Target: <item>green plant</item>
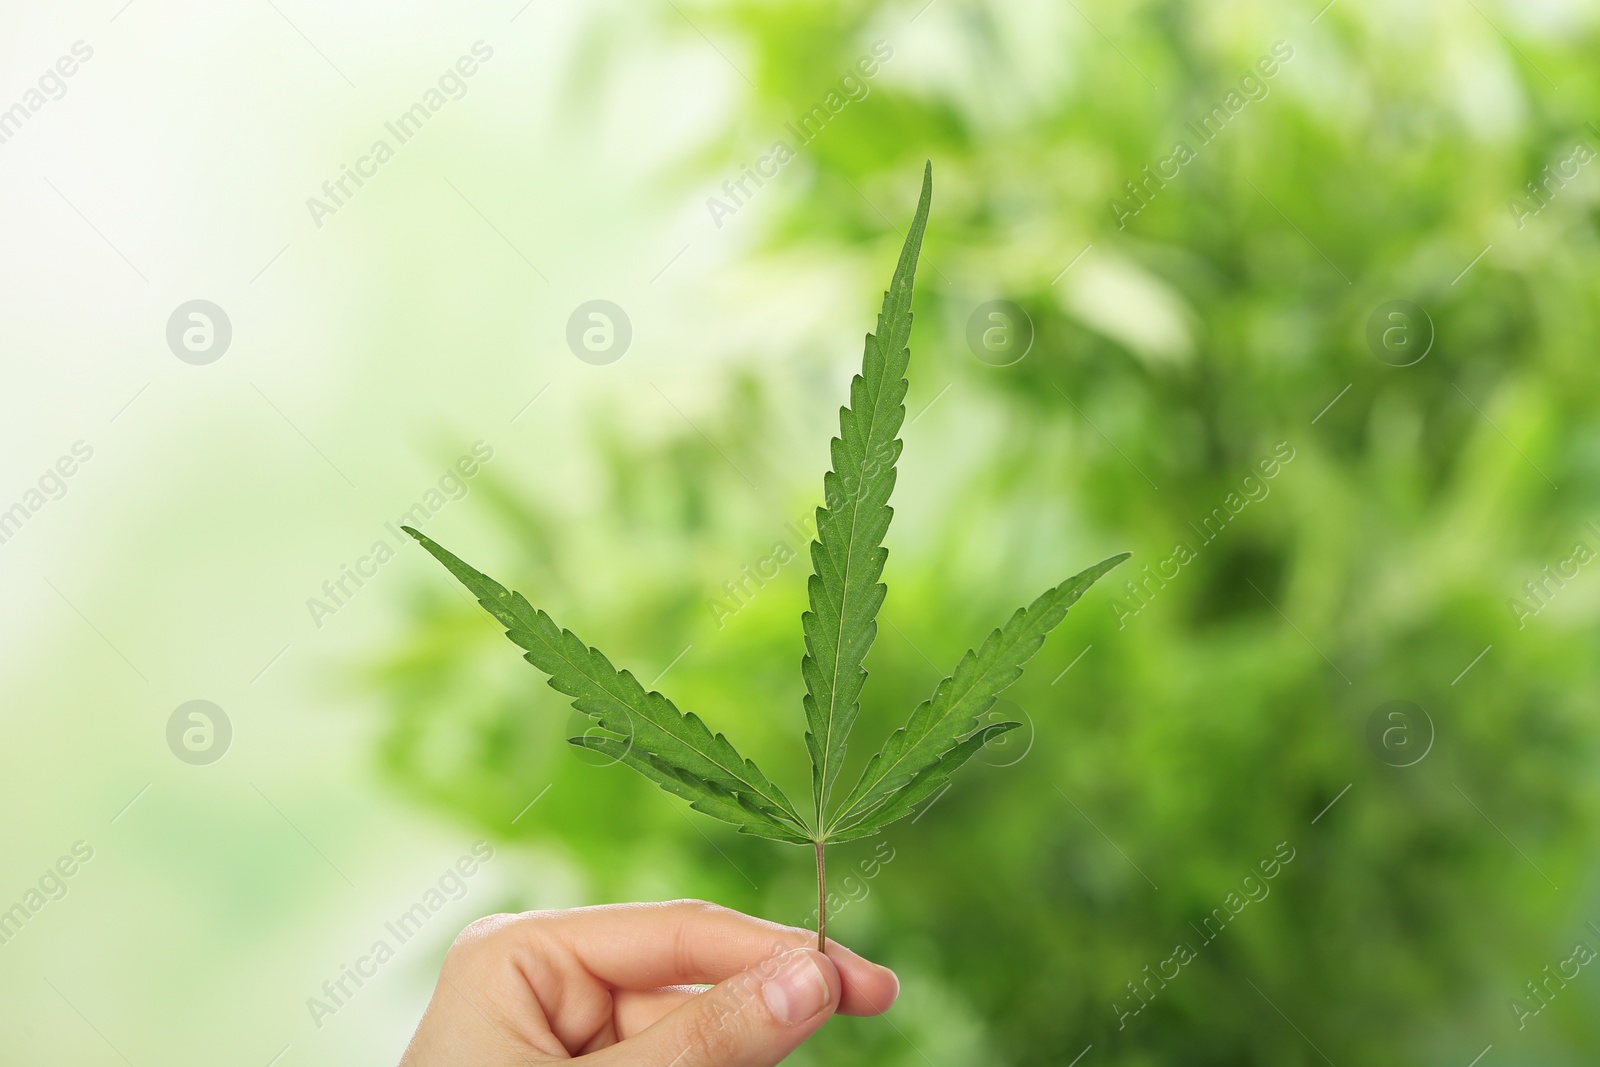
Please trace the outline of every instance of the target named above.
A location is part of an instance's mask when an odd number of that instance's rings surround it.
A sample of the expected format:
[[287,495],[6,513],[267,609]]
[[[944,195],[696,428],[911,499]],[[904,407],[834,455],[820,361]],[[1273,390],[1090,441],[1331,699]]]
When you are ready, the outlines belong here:
[[833,792],[867,673],[862,664],[876,636],[876,617],[888,588],[879,580],[888,554],[882,543],[893,515],[889,502],[901,448],[914,274],[931,203],[931,164],[927,165],[915,215],[879,315],[877,334],[867,334],[862,370],[851,382],[850,406],[840,410],[840,435],[831,441],[832,468],[824,477],[825,506],[818,509],[808,610],[801,615],[806,648],[802,664],[813,801],[810,819],[753,762],[740,756],[728,739],[640,682],[526,600],[470,566],[413,528],[404,528],[471,591],[554,688],[595,721],[600,730],[569,741],[630,766],[702,812],[758,837],[813,847],[818,867],[818,949],[826,945],[826,844],[862,839],[911,814],[983,746],[1022,724],[1008,721],[979,726],[979,722],[1088,587],[1129,555],[1114,555],[1043,593],[961,658],[954,669],[872,758],[844,800],[834,805]]

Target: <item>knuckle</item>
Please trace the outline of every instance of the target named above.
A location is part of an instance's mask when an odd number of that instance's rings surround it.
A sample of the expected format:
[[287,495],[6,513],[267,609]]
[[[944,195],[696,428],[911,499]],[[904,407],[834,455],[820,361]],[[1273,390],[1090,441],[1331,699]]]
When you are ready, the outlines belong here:
[[454,940],[447,955],[459,957],[470,952],[518,917],[504,913],[496,913],[475,920],[464,927]]
[[673,973],[678,976],[689,976],[697,973],[698,954],[696,950],[697,938],[694,923],[685,921],[678,924],[673,933],[671,955]]
[[701,955],[700,948],[704,942],[705,931],[701,924],[707,920],[731,913],[729,908],[699,899],[685,899],[672,902],[670,906],[678,918],[673,928],[671,956],[674,973],[683,976],[698,974],[702,969],[700,965]]
[[721,905],[698,898],[685,898],[671,902],[671,907],[680,912],[686,917],[700,917],[715,916],[728,913],[732,910]]
[[498,913],[482,917],[464,927],[447,950],[442,966],[442,971],[458,976],[492,973],[509,961],[518,961],[517,965],[526,969],[536,965],[545,943],[546,924],[558,913],[536,911],[519,913]]

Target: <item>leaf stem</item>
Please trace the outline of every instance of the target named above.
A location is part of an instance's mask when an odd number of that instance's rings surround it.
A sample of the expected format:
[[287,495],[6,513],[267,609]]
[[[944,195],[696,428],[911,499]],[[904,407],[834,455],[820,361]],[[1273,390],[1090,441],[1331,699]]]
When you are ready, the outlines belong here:
[[818,952],[826,952],[826,903],[825,842],[819,840],[814,842],[816,855],[818,890]]

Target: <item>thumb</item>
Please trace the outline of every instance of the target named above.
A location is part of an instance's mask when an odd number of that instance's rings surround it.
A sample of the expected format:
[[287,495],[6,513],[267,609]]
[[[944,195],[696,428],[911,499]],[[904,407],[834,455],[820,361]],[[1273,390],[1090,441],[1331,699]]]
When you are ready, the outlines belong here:
[[834,1014],[840,999],[841,981],[836,967],[828,957],[812,949],[795,949],[767,960],[693,998],[640,1033],[592,1057],[596,1067],[627,1064],[631,1067],[770,1067],[780,1062]]

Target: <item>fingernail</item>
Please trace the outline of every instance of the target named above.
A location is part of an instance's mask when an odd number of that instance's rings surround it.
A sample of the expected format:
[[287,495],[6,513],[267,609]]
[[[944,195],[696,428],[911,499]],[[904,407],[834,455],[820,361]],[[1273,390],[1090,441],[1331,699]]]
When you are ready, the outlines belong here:
[[808,951],[803,949],[791,952],[764,986],[763,993],[770,1010],[775,1017],[786,1025],[795,1025],[813,1017],[827,1005],[830,997],[830,989],[823,973]]

